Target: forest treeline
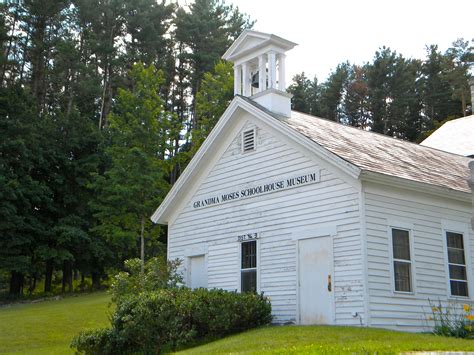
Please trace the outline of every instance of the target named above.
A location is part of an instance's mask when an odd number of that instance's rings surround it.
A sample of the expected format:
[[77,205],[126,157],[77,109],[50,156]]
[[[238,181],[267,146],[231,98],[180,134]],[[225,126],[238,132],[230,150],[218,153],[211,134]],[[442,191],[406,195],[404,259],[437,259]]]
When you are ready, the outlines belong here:
[[83,289],[90,280],[95,288],[111,270],[121,268],[124,260],[132,257],[156,255],[165,252],[165,231],[151,222],[149,218],[190,158],[192,147],[191,130],[198,132],[196,97],[205,73],[212,72],[221,55],[244,29],[252,26],[252,22],[236,8],[217,0],[197,0],[186,8],[169,1],[143,0],[26,0],[6,2],[1,5],[0,38],[0,288],[13,296],[37,292],[71,291],[75,287]]
[[436,45],[426,46],[426,57],[422,59],[407,58],[389,48],[383,47],[378,50],[371,61],[361,65],[345,62],[338,65],[325,82],[319,84],[317,78],[311,79],[306,77],[304,72],[295,76],[288,91],[293,94],[292,109],[337,121],[341,123],[408,140],[418,142],[425,138],[446,120],[465,116],[472,113],[470,89],[468,82],[470,66],[474,64],[474,56],[469,42],[459,38],[443,54]]
[[[197,0],[184,7],[168,1],[146,0],[25,0],[1,4],[0,12],[0,291],[15,296],[40,292],[62,292],[101,286],[101,282],[122,266],[124,260],[141,255],[143,260],[166,251],[166,229],[151,223],[149,218],[215,124],[233,96],[233,71],[232,64],[220,61],[220,56],[244,29],[253,27],[253,20],[222,0]],[[468,114],[470,100],[467,79],[470,50],[467,42],[460,40],[442,54],[435,45],[428,47],[426,59],[408,59],[386,48],[379,49],[372,61],[361,66],[341,63],[323,84],[298,74],[288,90],[294,95],[292,103],[294,109],[359,127],[415,141],[446,119]]]

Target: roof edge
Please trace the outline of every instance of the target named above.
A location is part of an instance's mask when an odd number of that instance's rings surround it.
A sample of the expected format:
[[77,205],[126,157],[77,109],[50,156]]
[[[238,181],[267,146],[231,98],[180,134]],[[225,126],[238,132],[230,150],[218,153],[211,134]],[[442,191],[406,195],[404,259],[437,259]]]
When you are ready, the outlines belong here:
[[[248,29],[245,29],[220,58],[228,61],[232,61],[237,58],[247,54],[271,43],[275,43],[287,50],[292,49],[299,44],[296,43],[273,34],[260,32]],[[242,52],[237,55],[233,53],[238,46],[249,36],[260,38],[262,42],[253,47],[249,48]]]
[[453,189],[442,186],[416,181],[410,179],[398,177],[376,172],[366,170],[362,170],[360,177],[361,181],[377,183],[407,190],[430,194],[439,197],[443,197],[468,203],[472,201],[472,193]]

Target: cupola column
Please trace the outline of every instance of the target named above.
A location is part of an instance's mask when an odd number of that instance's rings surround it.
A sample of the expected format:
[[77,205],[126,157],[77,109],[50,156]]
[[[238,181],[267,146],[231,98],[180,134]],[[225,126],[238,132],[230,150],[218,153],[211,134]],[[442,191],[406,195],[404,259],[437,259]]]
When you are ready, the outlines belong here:
[[266,85],[267,81],[266,74],[266,60],[265,55],[260,55],[258,59],[258,63],[259,67],[258,71],[259,75],[259,87],[258,91],[261,92],[267,90]]
[[234,68],[234,95],[240,95],[241,93],[241,87],[242,75],[241,77],[242,67],[239,65],[235,65]]
[[247,62],[243,62],[245,63],[242,63],[242,87],[243,85],[242,91],[242,95],[247,97],[251,95],[251,87],[249,71],[249,67]]
[[272,88],[272,89],[276,88],[276,54],[274,51],[270,51],[269,53],[268,51],[268,88]]
[[282,91],[285,91],[286,89],[285,74],[285,59],[286,55],[282,53],[278,55],[278,76],[279,82],[278,89]]

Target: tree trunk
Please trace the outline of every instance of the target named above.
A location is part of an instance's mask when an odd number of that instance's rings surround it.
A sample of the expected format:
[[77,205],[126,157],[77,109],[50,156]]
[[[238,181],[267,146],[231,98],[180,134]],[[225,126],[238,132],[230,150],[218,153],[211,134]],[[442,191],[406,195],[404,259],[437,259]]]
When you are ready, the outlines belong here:
[[36,288],[37,278],[36,272],[30,279],[30,283],[28,291],[29,295],[33,295],[32,294]]
[[97,272],[92,272],[91,276],[92,278],[92,288],[96,290],[100,289],[101,285],[100,280],[100,274]]
[[465,117],[467,115],[466,110],[467,112],[467,108],[466,97],[464,93],[462,93],[461,98],[462,109],[463,117]]
[[11,34],[9,40],[8,45],[4,52],[4,54],[5,62],[4,62],[0,78],[0,85],[2,85],[3,87],[5,75],[7,71],[9,58],[10,57],[10,53],[13,46],[13,42],[16,30],[16,26],[18,19],[18,12],[17,7],[14,13],[13,22],[11,26],[10,32]]
[[144,272],[145,256],[145,248],[144,235],[145,217],[142,217],[141,222],[141,233],[140,237],[141,247],[140,249],[141,253],[141,270],[142,274]]
[[72,271],[71,262],[69,261],[64,261],[63,263],[62,288],[62,292],[65,293],[66,291],[66,285],[68,288],[68,292],[72,292],[73,288],[72,279]]
[[72,266],[72,262],[69,261],[68,263],[69,267],[68,265],[69,270],[68,275],[68,282],[67,284],[68,288],[68,292],[73,292],[73,279]]
[[32,37],[33,45],[33,49],[31,52],[31,80],[32,94],[36,101],[37,111],[41,113],[44,103],[44,85],[46,66],[45,50],[46,20],[45,16],[39,16],[35,23]]
[[13,296],[19,296],[23,293],[23,289],[24,275],[21,273],[16,271],[12,271],[11,273],[10,282],[9,294]]
[[51,292],[52,279],[53,269],[53,264],[52,260],[48,260],[46,263],[45,277],[44,290],[45,293]]
[[74,86],[76,78],[76,75],[74,70],[72,70],[68,91],[69,91],[67,107],[67,114],[66,112],[67,117],[69,117],[71,113],[73,105],[74,95]]
[[99,130],[101,130],[103,125],[105,110],[105,104],[107,89],[107,84],[108,80],[107,69],[108,68],[107,65],[104,69],[103,82],[103,88],[101,104],[101,108],[99,120]]
[[21,66],[19,76],[19,84],[23,84],[23,82],[26,72],[25,74],[26,60],[26,54],[28,50],[28,45],[30,41],[30,30],[31,29],[27,28],[26,33],[26,37],[24,41],[22,50],[23,54],[21,57]]
[[66,261],[63,262],[62,275],[62,283],[61,292],[64,293],[65,293],[66,283],[66,276],[67,278],[66,271]]
[[103,126],[106,127],[108,126],[108,122],[107,119],[108,115],[111,110],[112,100],[113,94],[112,89],[113,71],[111,63],[110,65],[109,63],[108,74],[107,91],[105,105],[104,104],[104,109]]
[[[181,173],[179,163],[175,163],[171,172],[170,177],[170,183],[172,186],[176,182],[179,177],[180,173]],[[174,149],[174,157],[178,155],[179,153],[179,147],[180,139],[179,135],[175,138]]]
[[83,292],[84,292],[85,282],[85,277],[84,273],[81,273],[80,291]]

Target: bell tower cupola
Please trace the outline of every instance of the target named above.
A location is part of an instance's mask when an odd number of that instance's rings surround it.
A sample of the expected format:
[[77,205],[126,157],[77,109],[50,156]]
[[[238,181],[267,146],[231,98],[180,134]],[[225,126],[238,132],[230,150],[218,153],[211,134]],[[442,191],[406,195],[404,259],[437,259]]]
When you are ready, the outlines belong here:
[[285,53],[297,44],[272,34],[268,34],[250,30],[245,30],[236,40],[223,55],[222,58],[226,60],[234,63],[234,95],[241,95],[252,99],[274,113],[289,117],[291,113],[291,95],[286,92],[285,73]]

